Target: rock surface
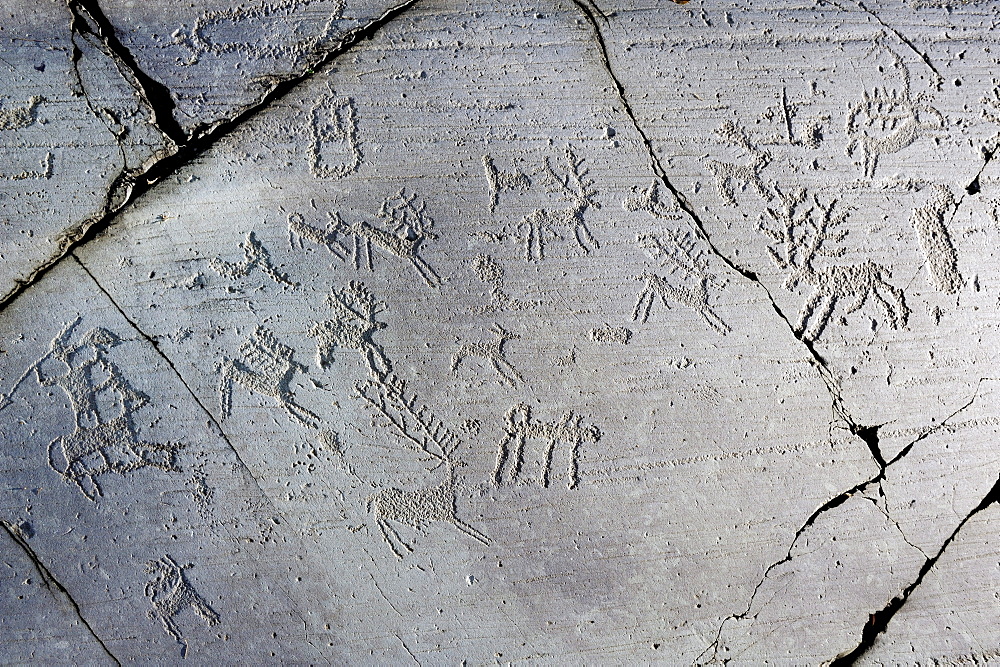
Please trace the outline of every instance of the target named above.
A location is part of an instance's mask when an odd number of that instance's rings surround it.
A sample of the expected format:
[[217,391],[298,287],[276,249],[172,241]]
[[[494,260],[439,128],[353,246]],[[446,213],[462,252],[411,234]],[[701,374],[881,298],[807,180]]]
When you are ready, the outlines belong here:
[[1,177],[0,372],[1,565],[0,662],[147,662],[456,663],[575,662],[956,664],[996,659],[996,559],[991,528],[998,522],[997,383],[1000,179],[991,160],[1000,143],[995,15],[989,2],[779,3],[761,10],[733,2],[552,2],[293,0],[170,4],[83,0],[37,5],[18,0],[4,10],[0,61],[12,74],[0,100]]

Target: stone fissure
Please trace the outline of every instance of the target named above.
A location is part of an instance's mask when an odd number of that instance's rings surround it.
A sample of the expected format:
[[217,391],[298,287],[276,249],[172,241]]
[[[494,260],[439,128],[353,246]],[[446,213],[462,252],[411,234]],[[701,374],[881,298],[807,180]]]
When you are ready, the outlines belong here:
[[23,533],[19,527],[5,520],[0,519],[0,526],[7,535],[23,552],[32,563],[41,578],[44,585],[51,591],[53,586],[66,600],[72,608],[76,616],[105,653],[115,664],[121,666],[120,662],[86,619],[83,614],[80,606],[68,590],[43,563],[34,550],[28,543]]

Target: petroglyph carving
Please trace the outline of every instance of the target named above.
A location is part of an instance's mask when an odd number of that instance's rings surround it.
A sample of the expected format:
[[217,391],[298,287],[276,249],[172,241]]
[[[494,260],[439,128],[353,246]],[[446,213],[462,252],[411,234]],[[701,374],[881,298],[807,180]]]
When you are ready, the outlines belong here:
[[888,268],[869,260],[853,265],[832,265],[816,268],[814,262],[818,256],[837,258],[844,256],[845,250],[824,248],[824,242],[839,243],[848,235],[846,230],[833,231],[848,218],[848,211],[835,211],[837,200],[824,204],[815,196],[809,198],[803,188],[797,188],[786,194],[776,187],[780,205],[767,211],[777,228],[770,228],[762,222],[759,229],[782,247],[781,251],[768,247],[771,258],[778,267],[788,272],[784,287],[792,291],[802,282],[814,288],[801,310],[795,330],[803,339],[813,341],[821,335],[839,302],[844,299],[853,300],[846,310],[847,316],[861,309],[871,297],[881,306],[891,327],[895,329],[905,326],[909,313],[903,292],[888,282],[891,273]]
[[613,327],[606,323],[603,327],[591,329],[589,333],[590,340],[600,343],[627,345],[630,343],[633,333],[631,330],[625,327]]
[[946,121],[940,112],[912,97],[909,71],[899,55],[887,48],[901,73],[904,85],[902,90],[875,87],[871,92],[864,90],[861,100],[850,108],[846,122],[846,131],[851,140],[846,149],[847,155],[852,157],[860,151],[861,163],[865,177],[873,179],[881,156],[899,152],[914,143],[924,131],[943,128]]
[[292,249],[303,249],[302,238],[307,239],[318,245],[326,247],[329,252],[341,260],[346,260],[350,253],[349,249],[341,243],[338,237],[338,231],[344,229],[344,224],[338,213],[327,213],[329,221],[325,229],[320,229],[307,224],[300,213],[294,212],[288,215],[287,220],[289,235],[289,244]]
[[660,198],[659,181],[654,179],[646,190],[636,193],[637,188],[633,188],[634,195],[623,200],[623,208],[630,212],[644,211],[660,219],[667,220],[676,220],[681,218],[680,210],[672,196],[667,203]]
[[753,187],[760,197],[768,201],[773,197],[765,185],[760,174],[771,163],[771,154],[751,140],[744,129],[728,119],[715,133],[728,145],[742,149],[748,154],[747,163],[742,165],[712,160],[708,162],[708,168],[715,178],[718,195],[727,205],[737,206],[735,185],[744,193],[748,187]]
[[0,131],[23,129],[32,125],[37,121],[37,117],[36,110],[41,103],[46,101],[42,96],[31,96],[23,106],[19,107],[8,107],[0,108]]
[[[388,255],[409,261],[429,287],[439,287],[442,280],[431,266],[419,255],[424,240],[438,238],[433,231],[434,221],[426,212],[425,202],[417,203],[416,195],[408,196],[403,189],[395,195],[387,198],[382,202],[378,216],[384,226],[377,226],[364,221],[347,224],[337,212],[327,214],[329,219],[326,229],[320,229],[307,224],[301,214],[293,213],[288,216],[290,246],[301,248],[303,238],[324,246],[338,258],[346,260],[348,256],[352,257],[356,268],[373,271],[372,250],[373,244]],[[341,241],[342,237],[351,239],[351,248]]]
[[981,101],[986,105],[982,112],[983,117],[987,120],[994,123],[1000,124],[1000,87],[993,89],[992,94],[983,97]]
[[282,16],[291,16],[298,10],[310,4],[319,4],[308,0],[281,0],[253,6],[242,4],[223,10],[204,12],[190,29],[183,25],[172,33],[172,43],[183,47],[190,53],[189,58],[180,64],[188,66],[198,63],[202,56],[209,54],[217,56],[225,54],[237,53],[258,58],[272,58],[291,57],[296,65],[303,56],[322,48],[335,36],[335,23],[341,18],[345,4],[344,0],[332,0],[329,15],[321,32],[312,39],[292,44],[269,44],[270,40],[258,40],[249,42],[239,37],[260,31],[249,31],[239,24],[247,22],[257,23],[262,27]]
[[506,343],[511,340],[518,340],[520,336],[507,331],[495,323],[490,329],[496,335],[493,340],[461,345],[452,357],[451,368],[451,373],[457,373],[460,364],[469,357],[480,357],[490,365],[499,377],[501,383],[513,387],[519,382],[523,381],[523,378],[514,366],[506,358],[504,348]]
[[51,179],[53,175],[53,164],[54,158],[52,152],[46,152],[46,156],[39,161],[40,169],[37,171],[26,170],[16,174],[8,175],[0,175],[0,179],[13,181],[30,180],[44,180]]
[[519,171],[507,172],[497,170],[490,155],[484,155],[482,159],[490,193],[490,212],[494,213],[497,206],[501,192],[505,190],[511,191],[518,190],[524,191],[529,188],[531,182],[527,175]]
[[207,626],[215,626],[219,621],[219,614],[209,606],[206,600],[197,593],[185,574],[185,570],[191,568],[192,564],[181,566],[167,554],[156,561],[149,561],[146,565],[146,572],[154,576],[145,586],[145,595],[149,598],[152,608],[147,614],[151,620],[159,620],[168,634],[186,648],[186,643],[174,619],[183,611],[189,608],[206,622]]
[[58,385],[69,397],[75,420],[74,433],[54,439],[48,446],[48,463],[66,482],[76,485],[86,498],[94,501],[103,494],[97,478],[106,473],[124,474],[143,467],[154,467],[166,471],[178,471],[177,453],[184,445],[149,443],[139,439],[132,416],[149,403],[149,397],[132,387],[119,367],[108,358],[109,351],[123,342],[116,334],[102,327],[92,329],[72,343],[73,332],[81,320],[77,319],[65,327],[51,342],[49,351],[22,374],[8,395],[0,397],[0,409],[10,404],[13,393],[33,372],[41,387]]
[[217,372],[221,373],[219,386],[220,400],[220,412],[224,420],[231,415],[233,383],[238,383],[251,393],[258,393],[275,399],[293,422],[312,428],[317,428],[318,416],[293,402],[290,386],[291,379],[297,371],[306,372],[308,368],[294,361],[294,350],[278,341],[271,332],[259,325],[248,339],[239,348],[240,359],[234,361],[224,357],[217,367]]
[[523,310],[529,307],[529,304],[509,296],[504,289],[505,270],[496,259],[488,255],[479,255],[474,260],[474,269],[478,277],[491,287],[491,303],[473,309],[473,313],[482,314],[504,310]]
[[585,214],[589,209],[600,209],[600,204],[596,199],[597,192],[592,179],[588,178],[589,169],[583,166],[584,160],[577,158],[572,146],[567,146],[563,154],[565,172],[561,176],[553,166],[549,157],[545,158],[542,172],[549,191],[560,194],[560,200],[570,204],[567,208],[558,210],[538,209],[524,218],[519,226],[524,238],[527,261],[537,261],[544,259],[546,243],[550,240],[564,239],[558,230],[565,228],[572,234],[572,239],[584,254],[589,254],[592,250],[601,247],[586,225]]
[[558,421],[548,422],[532,419],[531,407],[522,403],[512,407],[506,415],[506,431],[504,439],[499,443],[497,462],[494,474],[494,482],[497,486],[512,483],[519,479],[523,464],[526,440],[536,439],[546,442],[546,448],[543,454],[541,483],[545,488],[549,486],[554,452],[557,444],[569,446],[569,470],[568,489],[575,489],[578,483],[578,463],[579,451],[584,442],[595,444],[601,439],[601,433],[595,425],[584,426],[582,417],[567,411]]
[[433,487],[414,490],[405,490],[394,487],[382,489],[366,499],[367,512],[372,513],[386,543],[397,557],[401,559],[408,553],[413,553],[413,547],[403,539],[390,522],[400,523],[421,532],[432,522],[445,522],[451,524],[460,531],[485,545],[490,545],[490,538],[457,517],[457,484],[455,478],[455,468],[465,464],[451,458],[453,450],[448,450],[445,480]]
[[423,455],[425,460],[434,462],[433,469],[449,461],[449,452],[453,452],[460,442],[458,436],[430,411],[428,407],[418,404],[415,396],[407,395],[404,381],[393,374],[379,380],[374,380],[357,387],[358,394],[405,444]]
[[697,312],[708,325],[724,336],[732,330],[711,307],[709,296],[709,286],[717,282],[717,278],[708,271],[708,262],[702,250],[698,249],[696,240],[690,232],[673,230],[660,234],[645,234],[637,236],[637,242],[654,259],[658,260],[661,266],[670,268],[670,278],[654,274],[646,274],[640,277],[646,283],[639,295],[633,311],[633,320],[645,323],[649,317],[653,302],[658,298],[663,305],[669,308],[671,302],[686,306]]
[[315,177],[326,179],[338,179],[354,172],[359,168],[363,158],[359,145],[357,133],[357,121],[355,104],[353,98],[337,98],[332,91],[327,95],[321,96],[310,111],[310,142],[308,150],[310,170]]
[[936,289],[947,294],[954,294],[962,286],[963,281],[958,268],[957,254],[947,227],[946,215],[956,207],[956,201],[950,189],[943,185],[934,185],[932,198],[924,206],[914,210],[911,217],[911,223],[917,233],[922,251],[927,259],[927,264],[932,281]]
[[270,254],[260,241],[256,237],[254,232],[250,232],[245,242],[241,243],[240,247],[244,255],[244,261],[237,263],[232,263],[216,258],[209,261],[210,268],[222,276],[233,280],[247,277],[255,267],[277,283],[284,286],[294,287],[287,275],[278,272],[272,265]]
[[367,362],[370,373],[374,378],[385,378],[391,371],[391,365],[380,347],[372,339],[373,333],[385,328],[386,324],[375,319],[386,309],[386,304],[376,299],[362,283],[353,280],[347,289],[332,292],[327,298],[327,303],[334,312],[334,319],[314,323],[308,334],[317,340],[317,362],[320,368],[326,368],[333,362],[333,352],[336,348],[353,349],[361,353]]

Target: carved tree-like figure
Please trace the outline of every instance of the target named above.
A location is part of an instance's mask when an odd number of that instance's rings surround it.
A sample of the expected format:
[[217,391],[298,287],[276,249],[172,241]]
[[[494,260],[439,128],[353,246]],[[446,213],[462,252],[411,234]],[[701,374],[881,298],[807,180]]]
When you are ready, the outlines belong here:
[[238,263],[230,263],[219,258],[215,258],[209,261],[209,267],[220,275],[234,280],[247,277],[253,269],[257,268],[263,273],[279,284],[294,287],[287,275],[280,273],[273,267],[269,252],[256,237],[255,232],[249,232],[246,241],[240,244],[245,259]]
[[514,388],[517,382],[522,382],[523,378],[514,366],[506,358],[504,347],[507,341],[520,339],[519,336],[505,330],[499,324],[495,324],[489,329],[496,334],[495,340],[463,344],[452,357],[451,372],[457,373],[459,365],[466,359],[471,356],[479,357],[487,361],[500,378],[500,382]]
[[354,349],[363,354],[368,364],[370,373],[375,378],[385,378],[391,371],[391,364],[380,347],[371,339],[375,332],[385,328],[386,324],[377,320],[377,315],[385,311],[386,304],[377,300],[362,283],[353,280],[347,289],[332,292],[327,298],[327,303],[334,312],[334,318],[323,322],[314,322],[308,334],[317,339],[317,358],[319,366],[326,369],[332,361],[334,348]]
[[311,428],[317,428],[319,418],[309,410],[294,403],[291,396],[290,381],[297,371],[307,372],[307,367],[294,361],[294,350],[278,341],[273,333],[259,325],[250,338],[244,341],[239,350],[241,358],[237,360],[223,359],[216,368],[221,374],[219,386],[221,416],[226,419],[231,413],[233,384],[238,383],[251,393],[258,393],[275,398],[292,421]]
[[49,352],[27,369],[17,381],[9,394],[0,398],[0,409],[10,404],[12,394],[32,372],[42,387],[58,385],[69,397],[75,420],[74,433],[54,439],[48,446],[48,464],[65,482],[74,484],[89,500],[94,501],[103,493],[97,478],[106,473],[124,474],[143,467],[153,467],[166,471],[178,472],[177,453],[184,445],[151,443],[140,440],[132,418],[135,413],[149,403],[149,397],[132,387],[119,367],[108,358],[108,352],[123,342],[116,334],[102,327],[92,329],[72,343],[72,332],[80,322],[79,318],[65,327],[51,342]]
[[[352,98],[336,98],[332,91],[327,95],[321,96],[310,111],[310,142],[308,150],[310,170],[315,177],[326,179],[339,179],[356,171],[362,163],[362,157],[357,134],[357,122],[355,105]],[[340,164],[332,163],[326,156],[324,145],[332,143],[342,145],[346,152],[346,157]]]
[[496,168],[490,155],[484,155],[482,159],[490,192],[490,212],[494,213],[499,201],[500,193],[504,190],[528,190],[531,182],[527,175],[519,171],[511,172],[500,171]]
[[551,467],[556,444],[570,445],[570,459],[568,489],[575,489],[578,483],[578,457],[580,448],[584,442],[597,443],[601,437],[601,432],[595,425],[584,426],[582,417],[567,411],[558,421],[548,422],[532,419],[530,406],[522,403],[511,408],[506,415],[506,435],[499,445],[497,462],[494,474],[494,483],[498,486],[504,485],[504,472],[509,469],[506,479],[509,483],[518,479],[523,465],[524,449],[527,439],[537,439],[547,442],[542,464],[542,485],[547,488],[550,482]]
[[900,56],[890,49],[886,49],[894,58],[896,66],[901,70],[904,85],[901,91],[876,87],[870,92],[864,90],[861,100],[850,108],[846,122],[846,131],[851,140],[846,149],[847,155],[852,157],[860,150],[862,167],[866,178],[874,178],[880,156],[899,152],[914,143],[924,131],[944,128],[945,120],[941,113],[929,105],[917,103],[912,97],[909,71]]
[[709,285],[717,282],[715,276],[708,272],[708,263],[703,251],[696,248],[696,240],[691,233],[674,230],[661,235],[645,234],[637,236],[637,243],[664,267],[669,267],[671,276],[676,276],[673,280],[654,274],[646,274],[641,277],[646,283],[638,298],[633,313],[633,320],[647,323],[653,302],[658,298],[663,305],[669,308],[671,302],[686,306],[698,313],[709,326],[724,335],[732,330],[714,310],[709,302]]
[[211,627],[219,623],[219,614],[209,606],[206,600],[196,592],[184,572],[193,565],[180,566],[169,554],[157,560],[148,562],[146,566],[147,573],[153,575],[153,579],[146,584],[144,591],[153,608],[147,614],[151,620],[159,620],[167,633],[173,637],[177,642],[186,648],[186,643],[173,618],[189,607]]
[[763,199],[770,201],[772,195],[763,182],[761,172],[770,164],[771,154],[751,141],[745,130],[728,119],[716,132],[726,143],[734,147],[744,149],[749,155],[749,163],[742,165],[712,160],[708,162],[708,168],[715,177],[718,194],[727,205],[737,206],[734,183],[743,191],[752,186]]
[[[241,4],[222,10],[204,12],[190,29],[183,25],[172,33],[172,43],[183,47],[190,53],[188,60],[180,64],[187,66],[197,64],[203,55],[210,54],[217,56],[232,53],[251,55],[256,58],[268,57],[272,58],[293,57],[293,67],[304,57],[328,43],[336,34],[335,23],[341,19],[345,4],[345,0],[333,0],[333,5],[322,31],[315,38],[289,45],[270,45],[267,40],[248,41],[240,37],[247,34],[246,29],[241,29],[238,24],[244,22],[273,22],[277,16],[290,16],[310,2],[300,0],[280,0],[256,6]],[[232,33],[227,36],[227,26]],[[207,34],[214,29],[215,35]]]
[[384,539],[397,557],[402,558],[405,552],[413,551],[389,522],[397,522],[421,531],[431,522],[440,521],[450,523],[462,532],[485,544],[489,543],[488,538],[473,527],[457,518],[455,468],[465,465],[453,456],[462,441],[424,405],[418,405],[414,396],[407,396],[404,381],[395,376],[389,376],[380,381],[373,381],[358,387],[359,395],[406,445],[423,455],[424,460],[433,462],[431,470],[446,467],[446,479],[435,487],[415,490],[403,490],[395,487],[383,489],[366,499],[368,511],[373,512]]
[[903,291],[888,282],[892,274],[888,268],[869,260],[853,265],[830,265],[817,268],[813,263],[818,256],[842,257],[846,250],[823,248],[826,242],[839,243],[847,236],[847,230],[833,231],[847,219],[848,211],[836,211],[836,199],[824,205],[817,197],[808,198],[804,189],[798,188],[786,194],[776,188],[780,202],[776,209],[768,209],[768,213],[776,224],[776,228],[770,228],[761,223],[760,230],[782,246],[781,251],[768,247],[769,254],[778,267],[788,272],[784,287],[790,291],[803,282],[814,289],[802,308],[795,328],[798,335],[808,341],[816,340],[823,332],[839,302],[846,299],[852,300],[846,311],[848,315],[860,310],[869,299],[874,299],[882,308],[892,328],[897,329],[905,325],[909,315]]
[[567,146],[563,155],[566,172],[559,175],[547,156],[544,161],[543,175],[547,182],[547,190],[560,194],[560,200],[570,204],[567,208],[558,210],[538,209],[524,218],[518,227],[524,231],[526,254],[527,261],[539,261],[544,259],[546,241],[554,239],[562,239],[559,229],[566,228],[581,251],[586,255],[600,245],[590,231],[585,220],[585,214],[590,208],[599,209],[601,205],[596,199],[597,193],[593,179],[587,178],[590,170],[583,166],[584,159],[577,158],[572,146]]

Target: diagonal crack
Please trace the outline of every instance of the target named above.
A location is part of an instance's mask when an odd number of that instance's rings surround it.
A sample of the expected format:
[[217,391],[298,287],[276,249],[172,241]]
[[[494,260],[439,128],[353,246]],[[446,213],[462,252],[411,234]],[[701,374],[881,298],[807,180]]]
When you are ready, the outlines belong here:
[[688,200],[671,182],[654,148],[651,140],[639,122],[628,100],[625,88],[611,64],[606,43],[598,22],[598,15],[588,0],[571,0],[585,16],[591,25],[601,54],[602,63],[613,82],[625,112],[630,118],[646,149],[651,170],[661,182],[672,194],[680,207],[690,218],[698,235],[706,244],[712,253],[732,270],[761,289],[775,312],[788,327],[792,334],[809,352],[811,363],[818,372],[830,394],[834,414],[843,422],[852,434],[861,438],[869,448],[873,458],[880,467],[884,467],[885,463],[878,446],[877,430],[882,425],[866,426],[857,424],[851,417],[843,402],[837,381],[827,362],[814,345],[789,319],[781,309],[768,288],[759,278],[755,272],[739,265],[719,250],[712,240],[705,225]]
[[[949,421],[973,405],[977,398],[982,384],[987,378],[980,378],[971,398],[938,423],[926,429],[904,447],[888,462],[884,464],[875,476],[856,485],[827,501],[815,510],[797,530],[784,557],[768,566],[753,591],[745,610],[725,618],[720,625],[714,640],[696,659],[697,663],[708,651],[716,652],[725,626],[729,621],[746,619],[750,615],[757,593],[773,570],[783,564],[789,562],[793,559],[792,553],[796,544],[805,531],[817,521],[820,516],[842,505],[853,496],[863,492],[874,485],[878,485],[880,495],[884,495],[881,485],[885,479],[888,469],[908,455],[915,445],[948,425]],[[904,540],[909,542],[904,534]]]
[[1000,503],[1000,476],[997,481],[976,507],[966,515],[933,556],[927,557],[917,576],[900,594],[896,596],[883,608],[872,613],[862,632],[861,640],[853,650],[838,656],[828,663],[833,667],[839,667],[855,664],[874,644],[878,637],[885,631],[893,617],[905,605],[913,591],[920,585],[928,572],[933,568],[952,542],[956,539],[963,528],[975,515],[996,503]]
[[109,54],[115,61],[120,71],[133,81],[138,93],[143,97],[153,114],[153,124],[177,145],[182,145],[188,142],[188,137],[173,115],[175,105],[167,86],[148,75],[139,65],[132,54],[121,42],[117,36],[114,28],[96,0],[68,0],[67,4],[72,15],[71,30],[83,34],[90,33],[101,41]]
[[[862,2],[858,0],[856,4],[863,11],[873,18],[886,29],[891,32],[931,70],[935,77],[935,86],[939,91],[944,81],[944,79],[925,52],[919,50],[913,42],[897,29],[884,21],[880,16],[870,9]],[[834,2],[835,5],[843,9],[838,3]]]
[[23,532],[18,526],[0,518],[0,527],[8,536],[24,553],[32,563],[46,588],[51,591],[53,586],[64,596],[73,609],[76,615],[102,649],[115,664],[120,666],[121,663],[95,631],[83,615],[80,606],[66,588],[42,562],[28,542]]
[[[614,72],[597,17],[608,19],[587,0],[571,0],[591,24],[604,66],[613,81],[623,107],[643,141],[649,158],[650,167],[658,179],[671,191],[680,207],[691,219],[700,237],[714,254],[732,270],[762,289],[767,296],[773,309],[810,353],[812,363],[828,388],[833,404],[834,413],[844,422],[851,433],[864,441],[879,469],[877,474],[827,501],[813,512],[796,532],[784,557],[768,567],[752,593],[746,610],[724,619],[712,644],[696,658],[696,663],[709,651],[716,651],[725,625],[728,621],[745,618],[750,614],[755,597],[772,570],[792,559],[792,552],[800,537],[823,514],[840,506],[851,497],[875,484],[881,485],[889,468],[910,453],[915,445],[943,427],[954,417],[972,405],[977,398],[981,385],[987,378],[980,378],[972,397],[939,423],[928,428],[887,462],[880,449],[878,432],[882,425],[859,425],[852,420],[843,402],[837,382],[825,359],[791,322],[780,308],[767,287],[753,271],[740,266],[722,253],[712,241],[703,222],[685,197],[670,181],[649,137],[643,129],[629,103],[624,85]],[[874,631],[866,627],[865,636],[870,644],[881,631],[933,564],[968,519],[967,516],[934,557],[927,560],[919,578],[888,606],[876,615],[884,624]],[[1000,502],[1000,480],[995,487],[972,513],[970,517],[993,502]],[[915,47],[892,27],[886,26],[915,52]],[[940,76],[925,55],[917,52],[940,80]],[[864,640],[858,650],[868,650]],[[988,163],[993,154],[985,152]]]
[[155,161],[145,171],[120,175],[115,182],[114,190],[121,190],[120,196],[111,191],[103,211],[77,224],[59,235],[56,252],[37,266],[24,278],[14,280],[14,286],[0,297],[0,311],[4,310],[31,286],[35,284],[73,251],[91,241],[111,225],[122,210],[150,190],[159,182],[210,149],[218,142],[289,94],[301,84],[310,80],[336,59],[349,51],[362,40],[371,39],[386,25],[418,4],[422,0],[406,0],[388,9],[377,18],[344,34],[336,44],[324,52],[305,68],[304,72],[276,84],[259,102],[240,111],[235,115],[197,133],[180,145],[171,153]]
[[168,356],[161,349],[157,340],[149,335],[139,327],[138,323],[131,318],[74,252],[69,255],[89,277],[100,291],[128,323],[154,350],[163,360],[176,376],[192,398],[205,414],[215,428],[219,435],[234,453],[238,461],[260,492],[276,512],[283,514],[269,495],[262,487],[259,481],[242,457],[239,451],[232,442],[214,415],[193,390]]

